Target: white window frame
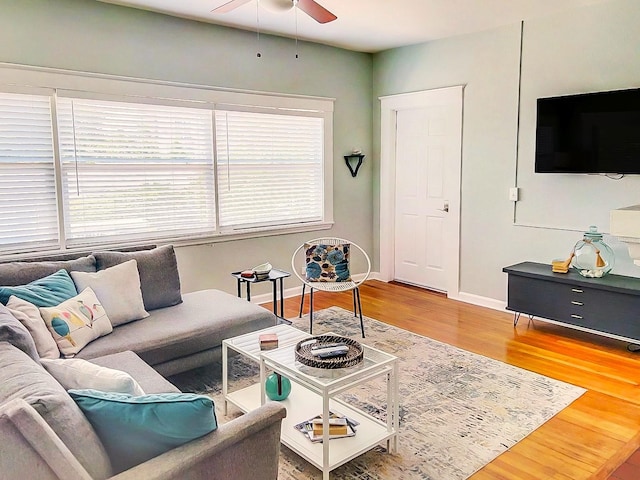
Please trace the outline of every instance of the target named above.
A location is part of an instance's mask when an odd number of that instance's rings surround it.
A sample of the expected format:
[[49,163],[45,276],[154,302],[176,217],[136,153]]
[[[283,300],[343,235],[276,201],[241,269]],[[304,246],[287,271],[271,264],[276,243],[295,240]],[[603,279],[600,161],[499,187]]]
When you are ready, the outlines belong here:
[[[333,115],[335,98],[315,97],[216,88],[207,86],[124,77],[0,63],[0,91],[55,90],[59,95],[139,103],[145,103],[202,108],[258,111],[301,112],[322,118],[324,127],[323,166],[323,219],[319,221],[282,226],[267,226],[230,231],[216,231],[210,236],[194,238],[161,239],[179,245],[187,245],[282,234],[312,231],[331,228],[334,222],[333,213]],[[58,187],[58,196],[61,251],[73,251],[78,249],[66,246],[61,208],[61,189]],[[54,150],[56,166],[56,183],[60,186],[60,156],[58,151],[56,126],[54,121]],[[153,242],[152,237],[141,242],[133,240],[129,243],[107,244],[100,246],[113,247]]]

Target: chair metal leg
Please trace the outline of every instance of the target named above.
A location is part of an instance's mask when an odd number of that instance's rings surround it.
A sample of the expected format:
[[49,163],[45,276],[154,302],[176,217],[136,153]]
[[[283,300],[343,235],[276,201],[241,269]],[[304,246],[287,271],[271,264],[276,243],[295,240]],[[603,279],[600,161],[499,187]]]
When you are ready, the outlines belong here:
[[357,316],[357,312],[356,297],[356,292],[357,288],[352,291],[353,293],[353,305],[354,317]]
[[303,283],[302,289],[302,293],[301,297],[299,313],[299,318],[303,317],[302,316],[304,301],[304,299],[306,284]]
[[359,288],[356,287],[354,291],[354,301],[356,296],[357,298],[357,302],[359,315],[360,319],[362,338],[365,338],[362,310],[361,305],[361,301],[360,297]]
[[309,333],[312,334],[313,311],[313,294],[314,290],[311,286],[310,291],[310,309],[309,313],[310,329]]

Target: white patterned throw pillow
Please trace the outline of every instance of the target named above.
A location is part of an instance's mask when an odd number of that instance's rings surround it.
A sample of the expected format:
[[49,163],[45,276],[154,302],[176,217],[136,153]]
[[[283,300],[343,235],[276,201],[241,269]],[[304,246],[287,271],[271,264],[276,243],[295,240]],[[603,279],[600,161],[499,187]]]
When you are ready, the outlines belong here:
[[111,332],[113,328],[109,318],[92,289],[88,287],[79,294],[54,307],[44,307],[39,309],[44,321],[57,344],[60,351],[67,358],[72,357],[93,340]]

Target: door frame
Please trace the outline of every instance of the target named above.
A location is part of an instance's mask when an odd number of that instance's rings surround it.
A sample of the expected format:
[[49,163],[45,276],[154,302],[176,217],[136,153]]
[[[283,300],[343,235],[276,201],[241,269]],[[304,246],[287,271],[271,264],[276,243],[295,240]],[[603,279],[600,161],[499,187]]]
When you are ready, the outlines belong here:
[[448,297],[455,298],[459,297],[460,263],[461,175],[462,155],[462,114],[464,85],[454,86],[379,97],[381,104],[381,146],[380,169],[380,274],[382,281],[392,281],[395,277],[395,205],[396,177],[395,173],[396,159],[396,127],[397,111],[431,106],[429,100],[436,94],[450,95],[460,100],[461,123],[459,157],[456,178],[452,179],[452,187],[455,191],[449,192],[449,215],[455,216],[449,224],[451,229],[447,233],[448,240],[445,247],[445,261],[447,266],[446,283]]

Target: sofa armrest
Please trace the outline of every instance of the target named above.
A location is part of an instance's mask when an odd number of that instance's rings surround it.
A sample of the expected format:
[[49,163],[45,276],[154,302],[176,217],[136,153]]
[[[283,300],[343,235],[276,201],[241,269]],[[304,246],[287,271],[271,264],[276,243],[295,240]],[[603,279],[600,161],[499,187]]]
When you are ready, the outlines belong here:
[[51,428],[31,405],[22,399],[17,398],[0,405],[0,470],[2,478],[37,478],[41,480],[91,480],[91,477]]
[[286,409],[276,402],[269,402],[263,406],[221,426],[213,432],[167,452],[115,476],[111,480],[161,480],[178,479],[185,480],[216,479],[253,480],[257,479],[277,480],[280,444],[281,421],[286,415]]

